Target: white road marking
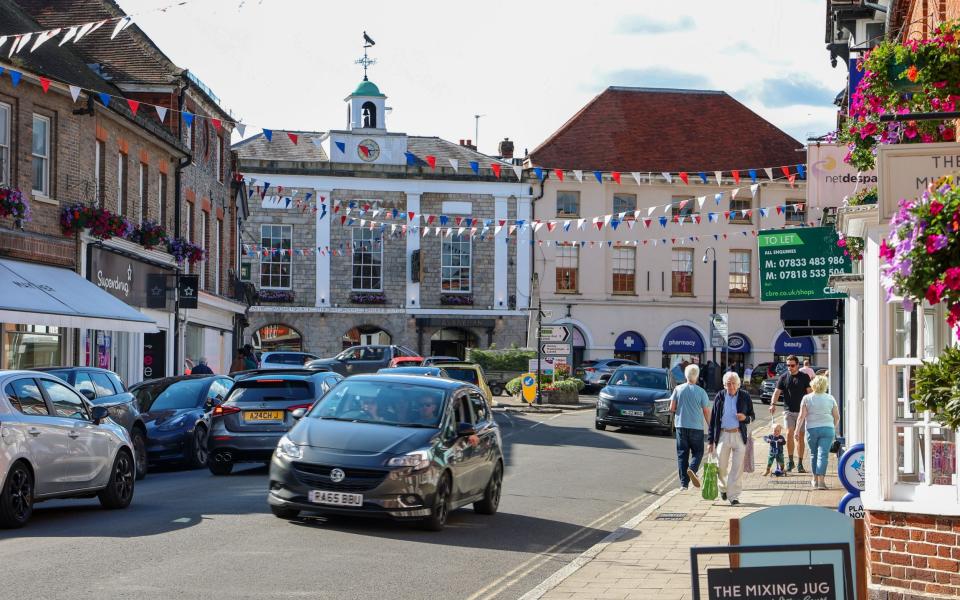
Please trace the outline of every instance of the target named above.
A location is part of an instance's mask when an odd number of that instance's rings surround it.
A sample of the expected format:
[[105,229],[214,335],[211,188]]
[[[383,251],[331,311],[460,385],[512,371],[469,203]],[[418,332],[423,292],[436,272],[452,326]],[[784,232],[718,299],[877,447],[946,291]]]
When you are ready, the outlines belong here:
[[172,520],[171,523],[188,523],[192,521],[190,520],[193,520],[188,517],[183,517]]

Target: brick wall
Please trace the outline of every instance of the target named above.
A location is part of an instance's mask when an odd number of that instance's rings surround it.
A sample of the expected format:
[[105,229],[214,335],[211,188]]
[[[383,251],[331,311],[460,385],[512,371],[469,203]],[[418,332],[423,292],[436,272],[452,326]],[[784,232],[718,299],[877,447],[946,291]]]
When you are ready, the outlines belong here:
[[960,18],[960,0],[912,0],[904,13],[905,17],[904,22],[905,34],[903,39],[920,39],[928,37],[935,26],[944,21]]
[[960,518],[955,518],[925,515],[877,512],[871,511],[868,515],[867,548],[870,566],[871,596],[880,600],[910,600],[917,598],[960,596],[960,548],[957,543],[960,532]]

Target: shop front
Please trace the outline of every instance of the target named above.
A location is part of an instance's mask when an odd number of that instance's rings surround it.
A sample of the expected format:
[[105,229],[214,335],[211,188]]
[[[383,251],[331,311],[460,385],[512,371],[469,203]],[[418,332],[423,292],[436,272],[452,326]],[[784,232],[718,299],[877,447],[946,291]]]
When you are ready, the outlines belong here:
[[750,339],[745,335],[741,333],[732,333],[728,335],[727,345],[719,349],[722,369],[724,371],[731,367],[742,377],[746,366],[752,362],[750,357],[752,350]]
[[645,360],[646,342],[642,335],[635,331],[625,331],[616,338],[614,346],[614,357],[634,361],[640,364],[645,364]]
[[202,291],[198,295],[198,304],[196,309],[183,310],[182,322],[184,326],[183,340],[184,346],[184,364],[182,372],[188,372],[199,358],[205,358],[209,367],[216,373],[228,373],[238,345],[234,340],[234,321],[236,315],[243,315],[245,306],[237,302]]
[[813,362],[816,351],[816,342],[809,336],[792,338],[786,331],[782,331],[776,339],[774,345],[774,361],[779,362],[785,362],[788,356],[793,355],[797,357],[801,362],[807,358]]
[[705,346],[703,338],[697,330],[687,325],[679,325],[670,329],[664,337],[662,344],[662,367],[670,369],[684,362],[689,363],[702,363]]

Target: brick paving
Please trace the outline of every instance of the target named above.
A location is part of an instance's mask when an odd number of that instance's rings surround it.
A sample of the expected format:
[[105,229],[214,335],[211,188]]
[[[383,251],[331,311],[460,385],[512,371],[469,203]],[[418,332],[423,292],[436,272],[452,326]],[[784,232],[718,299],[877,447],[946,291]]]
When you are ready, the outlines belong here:
[[[725,545],[729,542],[729,518],[745,516],[766,507],[790,504],[816,505],[835,509],[845,492],[836,476],[836,457],[831,455],[826,491],[810,490],[810,475],[793,473],[780,478],[762,476],[766,466],[766,445],[757,438],[755,473],[743,475],[744,486],[740,505],[735,507],[719,499],[713,502],[703,500],[698,489],[672,491],[575,562],[572,567],[562,570],[525,596],[524,600],[542,598],[550,600],[571,599],[633,599],[684,600],[692,598],[689,557],[690,546]],[[705,598],[705,568],[725,564],[726,556],[710,556],[701,567],[701,591]],[[655,520],[661,513],[687,513],[683,521]],[[754,430],[754,436],[759,438],[770,429],[765,425]],[[810,468],[809,457],[805,457],[805,467]]]

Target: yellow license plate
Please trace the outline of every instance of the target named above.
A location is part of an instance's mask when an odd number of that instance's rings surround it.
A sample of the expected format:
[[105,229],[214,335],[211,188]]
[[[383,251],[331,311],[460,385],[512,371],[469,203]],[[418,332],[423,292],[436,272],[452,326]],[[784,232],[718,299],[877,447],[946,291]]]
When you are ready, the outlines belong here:
[[268,411],[244,411],[244,421],[248,422],[265,421],[283,421],[284,417],[284,411],[280,410],[270,410]]

